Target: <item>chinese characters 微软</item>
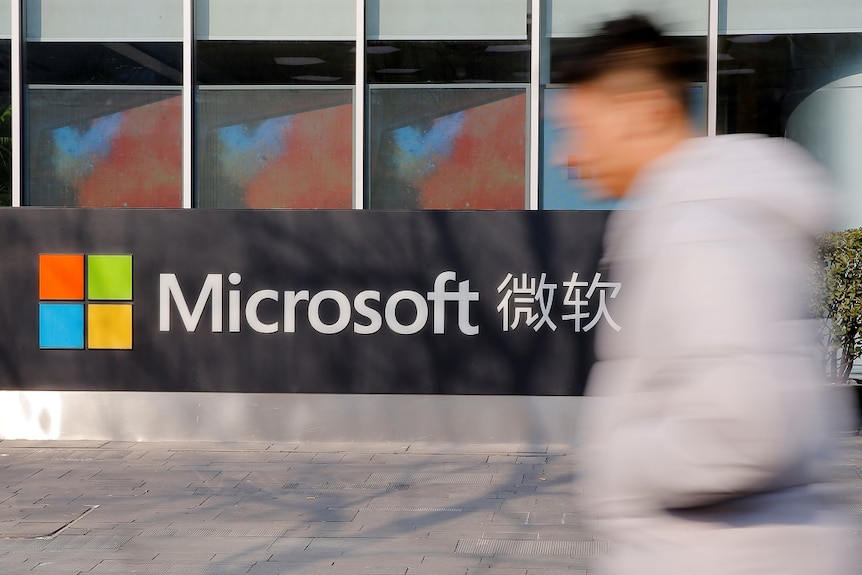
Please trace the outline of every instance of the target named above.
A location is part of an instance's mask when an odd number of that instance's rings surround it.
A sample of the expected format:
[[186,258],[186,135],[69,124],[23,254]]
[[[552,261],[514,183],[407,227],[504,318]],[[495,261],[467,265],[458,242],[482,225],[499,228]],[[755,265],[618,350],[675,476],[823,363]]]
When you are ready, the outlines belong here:
[[[501,315],[503,332],[513,330],[523,323],[538,332],[544,325],[556,332],[557,326],[551,316],[552,305],[558,285],[554,283],[548,283],[546,274],[542,273],[538,279],[525,273],[518,276],[509,273],[496,290],[503,296],[496,309]],[[615,299],[622,285],[618,282],[601,281],[601,273],[595,273],[591,281],[578,280],[578,272],[573,272],[570,279],[561,283],[565,290],[561,305],[569,312],[561,315],[561,321],[573,321],[574,332],[587,332],[594,328],[603,317],[616,332],[622,328],[613,319],[608,309],[608,299]],[[594,308],[589,304],[594,296],[597,300]]]

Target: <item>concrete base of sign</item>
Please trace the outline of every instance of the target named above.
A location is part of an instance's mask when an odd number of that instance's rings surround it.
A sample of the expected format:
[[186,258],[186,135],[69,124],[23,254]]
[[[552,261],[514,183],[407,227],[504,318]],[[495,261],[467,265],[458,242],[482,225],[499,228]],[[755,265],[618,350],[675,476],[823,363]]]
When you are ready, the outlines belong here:
[[0,391],[0,439],[74,439],[128,441],[356,441],[511,443],[541,445],[574,443],[578,414],[587,398],[567,396],[501,396],[302,394],[259,394],[213,393],[7,391]]

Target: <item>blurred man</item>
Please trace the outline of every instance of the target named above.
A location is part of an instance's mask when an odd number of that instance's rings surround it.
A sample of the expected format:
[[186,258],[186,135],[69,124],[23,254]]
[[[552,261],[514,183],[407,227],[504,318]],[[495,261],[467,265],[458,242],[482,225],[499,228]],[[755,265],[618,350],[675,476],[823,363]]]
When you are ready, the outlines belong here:
[[825,403],[823,377],[817,374],[807,311],[805,264],[813,238],[830,225],[829,192],[818,168],[792,143],[747,135],[697,139],[692,132],[687,105],[688,86],[700,63],[659,32],[645,18],[635,16],[607,23],[596,37],[585,40],[566,60],[566,79],[572,87],[560,112],[572,135],[569,148],[583,176],[603,194],[623,199],[623,209],[612,214],[605,240],[605,261],[622,286],[613,315],[622,330],[599,335],[598,361],[589,384],[590,401],[585,434],[587,489],[601,534],[612,542],[603,573],[627,575],[857,574],[845,545],[850,529],[832,516],[833,499],[827,479],[835,439],[831,425],[840,415]]

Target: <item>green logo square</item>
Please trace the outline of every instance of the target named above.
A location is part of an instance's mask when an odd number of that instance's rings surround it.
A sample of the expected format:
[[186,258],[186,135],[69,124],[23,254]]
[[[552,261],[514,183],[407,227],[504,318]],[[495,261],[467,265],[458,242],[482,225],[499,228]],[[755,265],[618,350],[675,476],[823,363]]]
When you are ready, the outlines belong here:
[[87,255],[87,294],[89,300],[132,300],[132,255]]

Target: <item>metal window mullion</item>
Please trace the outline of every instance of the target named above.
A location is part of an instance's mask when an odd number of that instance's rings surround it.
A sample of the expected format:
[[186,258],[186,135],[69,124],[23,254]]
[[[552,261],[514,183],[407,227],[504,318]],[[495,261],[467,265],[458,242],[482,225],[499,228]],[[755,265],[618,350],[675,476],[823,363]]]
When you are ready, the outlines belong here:
[[527,205],[529,210],[537,210],[539,206],[540,146],[540,54],[542,29],[541,24],[543,16],[541,9],[542,0],[531,0],[531,68],[529,99],[530,106],[529,137],[530,146],[529,150],[529,179]]
[[365,62],[366,12],[365,0],[356,0],[356,27],[355,50],[355,77],[353,111],[353,141],[354,149],[353,170],[354,174],[353,197],[353,208],[360,210],[365,207],[365,146],[366,138],[365,105],[366,85]]
[[194,149],[193,145],[194,135],[194,46],[195,39],[194,32],[194,0],[184,0],[183,11],[183,86],[182,93],[183,115],[182,140],[182,208],[191,208],[193,204],[194,178]]
[[707,136],[715,136],[717,132],[717,109],[718,105],[717,98],[718,54],[719,8],[719,4],[720,0],[708,0],[709,4],[708,17],[708,55],[707,78],[707,111]]
[[23,120],[24,82],[23,75],[24,65],[23,58],[25,37],[23,12],[25,0],[11,0],[11,104],[12,108],[11,119],[12,177],[12,206],[18,207],[22,205],[23,170],[22,168],[24,135],[23,130]]

